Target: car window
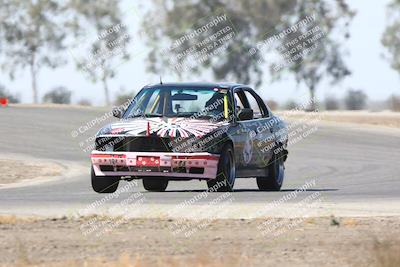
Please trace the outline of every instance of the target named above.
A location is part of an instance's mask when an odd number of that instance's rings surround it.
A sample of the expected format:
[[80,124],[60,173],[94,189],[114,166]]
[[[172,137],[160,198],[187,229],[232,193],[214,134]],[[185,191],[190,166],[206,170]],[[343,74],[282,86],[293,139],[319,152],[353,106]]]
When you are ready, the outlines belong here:
[[242,94],[244,93],[240,91],[236,91],[234,95],[236,103],[236,107],[237,111],[241,109],[245,108],[245,104],[243,103],[241,97],[240,99],[239,93],[243,93]]
[[164,116],[169,117],[188,117],[199,118],[201,117],[212,118],[216,121],[229,119],[230,109],[232,109],[230,104],[228,90],[223,88],[196,87],[190,88],[176,87],[170,86],[172,87],[154,88],[147,88],[140,91],[124,115],[126,118],[142,116],[153,116],[160,117]]
[[161,111],[159,111],[160,105],[160,99],[159,90],[160,89],[152,91],[152,92],[149,97],[148,103],[145,109],[145,113],[157,113]]
[[245,95],[248,101],[250,108],[253,109],[254,114],[254,118],[260,118],[264,116],[263,108],[260,105],[256,99],[249,91],[245,91]]

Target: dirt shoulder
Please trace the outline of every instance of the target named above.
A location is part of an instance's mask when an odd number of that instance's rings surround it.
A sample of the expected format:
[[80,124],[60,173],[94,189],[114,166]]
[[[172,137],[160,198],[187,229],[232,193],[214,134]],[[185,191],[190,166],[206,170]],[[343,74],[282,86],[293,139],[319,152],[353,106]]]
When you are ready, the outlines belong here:
[[0,188],[6,185],[10,185],[24,181],[30,181],[34,179],[44,179],[53,177],[61,175],[64,169],[61,165],[55,163],[49,162],[44,163],[39,161],[28,160],[10,159],[0,158]]
[[[123,220],[113,219],[102,217],[47,219],[26,218],[22,219],[12,216],[0,216],[0,266],[7,266],[164,266],[400,266],[400,217],[346,218],[309,218],[298,221],[294,219],[221,220],[207,221],[179,221],[171,219],[139,219]],[[110,226],[110,232],[81,231],[96,223]],[[192,226],[181,232],[175,232],[187,222]]]
[[[318,118],[323,121],[332,122],[349,123],[370,125],[375,126],[381,126],[395,128],[400,128],[400,112],[391,112],[387,111],[381,112],[355,111],[320,111]],[[302,119],[306,116],[310,115],[311,116],[309,112],[298,111],[294,112],[290,111],[278,111],[277,114],[284,117],[286,119],[291,120]]]
[[112,107],[92,106],[75,105],[71,104],[56,104],[52,103],[38,104],[23,104],[19,103],[17,104],[11,104],[10,103],[9,108],[45,108],[64,109],[78,109],[95,110],[102,111],[104,110],[111,111]]

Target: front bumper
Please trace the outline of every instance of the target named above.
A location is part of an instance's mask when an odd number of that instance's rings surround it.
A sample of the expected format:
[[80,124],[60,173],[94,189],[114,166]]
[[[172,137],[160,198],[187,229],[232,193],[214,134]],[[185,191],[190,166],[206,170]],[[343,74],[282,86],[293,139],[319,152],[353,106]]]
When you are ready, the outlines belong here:
[[91,154],[91,159],[94,171],[96,176],[150,176],[171,177],[181,179],[214,179],[217,174],[219,155],[205,152],[193,153],[151,152],[107,152],[94,150]]

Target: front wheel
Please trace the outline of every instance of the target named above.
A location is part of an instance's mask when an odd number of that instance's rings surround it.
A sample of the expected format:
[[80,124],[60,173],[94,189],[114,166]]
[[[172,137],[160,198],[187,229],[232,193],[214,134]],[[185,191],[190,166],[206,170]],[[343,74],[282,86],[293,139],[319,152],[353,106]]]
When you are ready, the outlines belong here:
[[169,179],[152,177],[153,178],[144,178],[142,179],[144,188],[148,191],[159,192],[164,192],[166,189],[168,185],[168,180]]
[[219,160],[217,174],[216,178],[207,181],[207,186],[208,184],[209,191],[218,192],[229,192],[233,191],[233,188],[236,176],[236,171],[234,154],[232,144],[226,144],[223,148]]
[[282,155],[282,153],[277,154],[279,155],[274,154],[272,162],[268,165],[268,175],[265,177],[257,177],[257,183],[259,190],[264,191],[280,191],[282,184],[283,184],[285,168],[284,165],[284,155]]
[[94,171],[92,167],[91,174],[91,182],[93,190],[98,193],[112,193],[116,191],[118,187],[120,179],[120,177],[110,176],[96,176]]

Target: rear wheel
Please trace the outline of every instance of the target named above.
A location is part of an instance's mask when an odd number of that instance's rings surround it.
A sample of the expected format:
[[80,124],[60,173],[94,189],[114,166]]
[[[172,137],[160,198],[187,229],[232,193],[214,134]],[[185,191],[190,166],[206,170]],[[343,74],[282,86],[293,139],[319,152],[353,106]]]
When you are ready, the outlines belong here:
[[265,177],[257,177],[257,183],[259,190],[264,191],[280,191],[282,184],[283,184],[285,167],[284,166],[284,155],[280,152],[277,156],[275,153],[273,159],[267,167],[268,169],[268,175]]
[[233,148],[231,144],[226,144],[223,148],[220,157],[218,165],[217,176],[215,179],[207,180],[207,184],[210,191],[225,192],[229,192],[233,191],[234,184],[236,176],[235,160],[234,155]]
[[144,188],[148,191],[160,192],[164,192],[166,189],[168,185],[168,180],[169,179],[152,177],[153,178],[144,178],[142,179]]
[[94,171],[92,167],[91,174],[91,182],[93,190],[98,193],[112,193],[116,191],[118,187],[120,179],[120,177],[110,176],[96,176]]

